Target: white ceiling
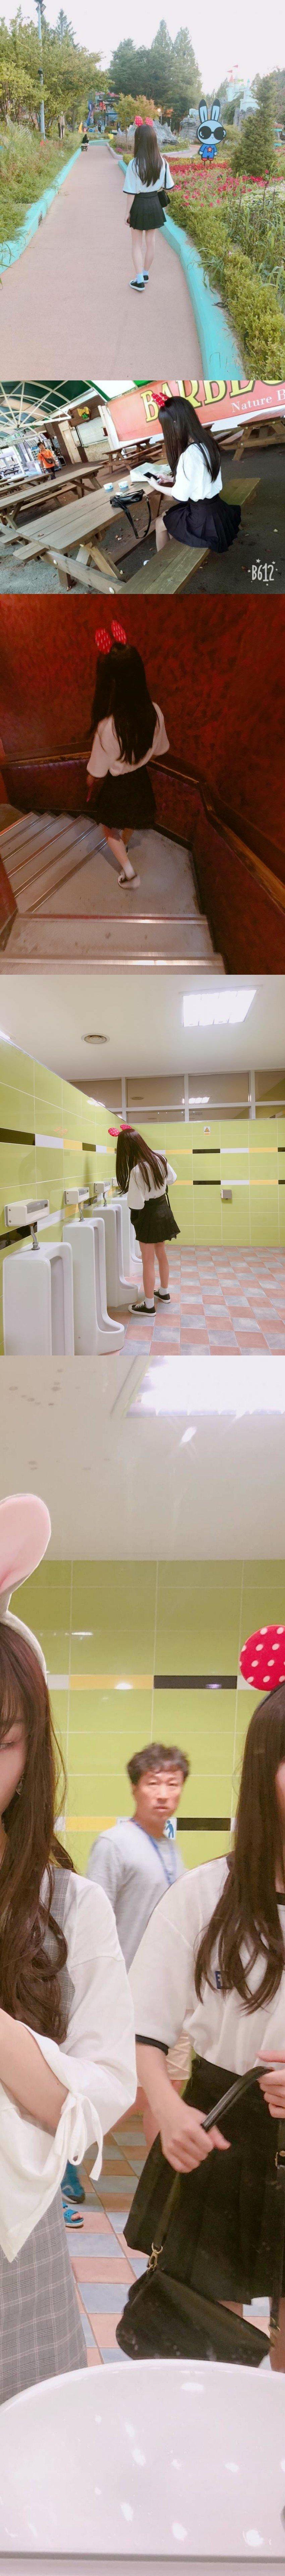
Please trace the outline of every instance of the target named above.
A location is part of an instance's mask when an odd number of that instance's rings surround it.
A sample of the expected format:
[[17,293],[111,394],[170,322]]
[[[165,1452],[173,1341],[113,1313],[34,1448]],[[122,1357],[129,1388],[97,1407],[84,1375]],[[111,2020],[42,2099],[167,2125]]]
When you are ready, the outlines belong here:
[[[130,1414],[130,1405],[147,1386],[144,1363],[111,1358],[106,1361],[4,1362],[0,1364],[1,1437],[1,1492],[38,1490],[49,1505],[52,1524],[51,1554],[56,1558],[143,1559],[279,1559],[283,1550],[285,1507],[285,1359],[224,1359],[222,1364],[208,1357],[179,1362],[179,1411],[157,1415]],[[173,1401],[172,1363],[167,1390],[162,1362],[165,1401]]]
[[[285,986],[283,976],[257,978],[255,998],[244,1024],[235,1028],[184,1031],[182,1020],[182,993],[197,989],[197,980],[186,972],[156,975],[155,986],[153,973],[94,972],[85,968],[84,973],[0,975],[0,1026],[21,1049],[73,1081],[90,1080],[96,1093],[96,1074],[100,1081],[122,1073],[135,1075],[184,1072],[218,1072],[283,1069],[285,1058]],[[84,1033],[90,1029],[107,1034],[107,1046],[85,1046]],[[254,978],[227,978],[229,988],[237,983],[252,985]],[[220,978],[206,976],[207,993]]]

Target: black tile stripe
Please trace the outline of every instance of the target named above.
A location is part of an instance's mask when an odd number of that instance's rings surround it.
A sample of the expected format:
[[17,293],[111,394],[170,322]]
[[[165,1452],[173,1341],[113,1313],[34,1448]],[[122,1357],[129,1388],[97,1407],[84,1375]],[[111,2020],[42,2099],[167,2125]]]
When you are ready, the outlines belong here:
[[199,1690],[203,1691],[212,1689],[219,1690],[236,1690],[238,1674],[224,1675],[171,1674],[166,1673],[154,1675],[153,1690]]
[[17,1129],[8,1127],[0,1126],[0,1142],[11,1144],[27,1145],[31,1145],[35,1146],[35,1135],[34,1131],[30,1130],[25,1131],[21,1128]]
[[31,1236],[31,1221],[28,1225],[15,1229],[9,1229],[9,1231],[0,1233],[0,1249],[4,1250],[14,1244],[19,1245],[21,1241],[27,1241]]
[[[193,1176],[193,1189],[195,1190],[200,1187],[204,1189],[208,1187],[212,1188],[216,1186],[220,1189],[221,1183],[221,1172],[218,1176],[212,1176],[208,1179],[203,1176],[198,1179]],[[229,1184],[225,1184],[224,1186],[229,1186]]]
[[190,1815],[191,1816],[183,1817],[178,1816],[178,1832],[191,1831],[191,1833],[204,1831],[213,1832],[230,1832],[231,1828],[231,1821],[230,1817],[210,1817],[204,1816],[199,1817]]

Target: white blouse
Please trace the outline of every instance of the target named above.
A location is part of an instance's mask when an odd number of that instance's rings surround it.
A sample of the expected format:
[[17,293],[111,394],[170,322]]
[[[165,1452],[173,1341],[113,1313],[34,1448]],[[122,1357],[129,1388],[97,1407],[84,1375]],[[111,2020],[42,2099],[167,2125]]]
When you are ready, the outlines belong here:
[[129,774],[132,769],[140,768],[154,758],[161,756],[170,749],[166,732],[163,715],[158,705],[154,701],[154,711],[156,715],[156,722],[152,743],[139,762],[129,762],[122,757],[114,723],[112,716],[106,718],[97,726],[87,767],[88,774],[102,780],[108,774],[113,776]]
[[134,1165],[130,1178],[127,1196],[129,1209],[142,1209],[149,1198],[158,1199],[164,1195],[168,1182],[176,1182],[176,1173],[167,1161],[167,1173],[163,1172],[160,1183],[155,1183],[149,1166],[147,1167],[149,1182],[149,1187],[139,1165]]
[[186,502],[190,499],[194,502],[213,499],[222,489],[222,482],[221,469],[219,468],[216,479],[212,481],[206,452],[191,441],[188,448],[181,454],[178,462],[173,490],[173,499]]
[[[254,2067],[260,2051],[285,2055],[285,1899],[279,1910],[284,1933],[284,1971],[275,1997],[250,2015],[235,1990],[222,1994],[218,1961],[218,1944],[213,1950],[211,1966],[212,1985],[205,1984],[200,2002],[196,1994],[194,1978],[195,1959],[202,1935],[209,1923],[225,1883],[228,1865],[223,1857],[184,1874],[162,1900],[151,1918],[129,1973],[137,2039],[150,2040],[167,2049],[173,2047],[183,2028],[196,2052],[208,2061],[240,2075]],[[256,1993],[264,1975],[264,1959],[260,1954],[253,1969],[247,1968],[249,1988]],[[248,1952],[244,1943],[241,1956],[248,1964]]]
[[38,2048],[66,2092],[55,2135],[51,2135],[20,2108],[0,2083],[0,2244],[7,2259],[12,2261],[52,2202],[62,2180],[68,2159],[80,2163],[87,2149],[95,2142],[96,2154],[91,2176],[94,2180],[101,2170],[103,2137],[135,2100],[136,2080],[133,2010],[124,1961],[120,1950],[113,1911],[102,1889],[66,1872],[66,1896],[63,1925],[67,1946],[67,1971],[73,1987],[66,2038],[61,2044],[31,2031]]
[[133,158],[127,168],[124,183],[124,188],[123,192],[133,198],[137,193],[150,194],[162,192],[166,183],[167,190],[171,190],[174,185],[174,180],[171,174],[168,163],[163,160],[158,178],[147,183],[142,181],[136,168]]

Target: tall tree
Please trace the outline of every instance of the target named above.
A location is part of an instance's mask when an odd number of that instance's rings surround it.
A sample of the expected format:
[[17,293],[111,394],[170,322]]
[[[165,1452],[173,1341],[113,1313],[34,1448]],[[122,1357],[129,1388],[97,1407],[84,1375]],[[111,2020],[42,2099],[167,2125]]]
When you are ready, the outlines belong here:
[[61,43],[68,40],[74,47],[74,31],[71,22],[68,21],[64,10],[61,6],[56,24],[55,33]]

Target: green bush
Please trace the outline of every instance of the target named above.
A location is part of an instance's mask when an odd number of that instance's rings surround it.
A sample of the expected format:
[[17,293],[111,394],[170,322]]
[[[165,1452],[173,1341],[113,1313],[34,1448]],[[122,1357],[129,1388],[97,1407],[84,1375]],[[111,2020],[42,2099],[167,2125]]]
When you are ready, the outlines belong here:
[[239,338],[244,365],[260,379],[276,381],[282,378],[285,372],[285,324],[273,285],[264,283],[253,266],[252,259],[236,246],[229,242],[227,223],[222,213],[198,199],[186,203],[179,191],[174,191],[171,200],[171,213],[179,226],[196,245],[204,261],[210,284],[219,290],[223,304],[234,324]]
[[8,240],[14,238],[17,230],[24,226],[27,211],[55,181],[59,173],[76,148],[76,135],[71,138],[65,137],[64,148],[60,147],[58,138],[42,142],[38,131],[13,126],[1,139],[1,193],[0,248]]

